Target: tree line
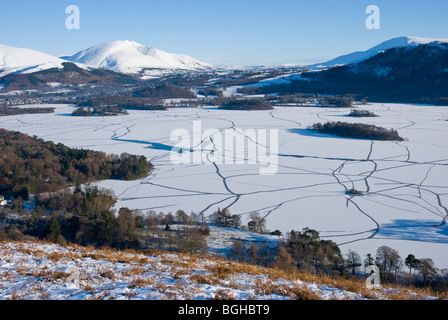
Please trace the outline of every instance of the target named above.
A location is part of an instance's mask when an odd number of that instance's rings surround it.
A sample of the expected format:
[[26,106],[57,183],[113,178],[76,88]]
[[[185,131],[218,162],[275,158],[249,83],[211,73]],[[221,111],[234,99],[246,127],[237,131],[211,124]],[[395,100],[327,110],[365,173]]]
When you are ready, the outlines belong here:
[[100,117],[107,116],[128,115],[127,109],[123,107],[109,106],[105,106],[103,107],[79,107],[75,109],[72,113],[72,116],[78,116],[82,117],[93,116],[102,116]]
[[163,102],[159,99],[142,97],[134,97],[128,93],[123,95],[108,95],[103,97],[99,97],[88,99],[80,100],[76,102],[76,107],[84,109],[87,108],[93,108],[100,109],[113,107],[118,108],[130,110],[165,110],[167,109],[163,106]]
[[[363,269],[371,265],[376,265],[380,271],[380,278],[383,283],[432,287],[441,291],[448,289],[448,269],[439,270],[435,265],[433,260],[429,258],[417,258],[411,253],[403,260],[396,250],[384,245],[378,248],[375,256],[370,253],[366,255],[364,260],[356,251],[350,250],[344,256],[336,243],[330,240],[321,239],[318,231],[309,228],[305,228],[301,231],[292,230],[276,244],[247,242],[236,239],[233,242],[227,257],[235,260],[259,265],[275,267],[289,272],[302,271],[327,276],[338,276],[365,279]],[[240,215],[232,214],[227,208],[219,209],[210,216],[210,221],[215,225],[221,227],[239,228],[263,234],[267,232],[265,219],[257,212],[250,213],[247,225],[243,225]],[[269,234],[281,236],[281,232],[277,230]]]
[[319,233],[314,229],[304,228],[302,232],[293,230],[288,235],[276,245],[261,242],[257,244],[253,242],[248,243],[240,240],[234,240],[227,257],[238,261],[276,268],[289,272],[305,272],[323,276],[350,278],[364,281],[369,274],[364,273],[367,267],[373,265],[379,267],[381,283],[399,285],[421,287],[430,287],[441,292],[448,290],[448,269],[438,269],[431,258],[416,258],[414,254],[408,254],[404,260],[396,250],[387,246],[382,246],[378,248],[375,255],[367,254],[364,259],[355,250],[350,250],[343,256],[339,247],[333,241],[320,239]]
[[262,99],[231,99],[223,102],[219,108],[219,109],[230,110],[271,110],[273,109],[272,105],[269,104]]
[[186,99],[195,99],[196,95],[191,91],[183,87],[177,86],[170,84],[165,84],[154,87],[146,88],[137,90],[132,93],[134,97],[144,98],[161,99],[171,99],[175,98]]
[[41,240],[62,244],[73,243],[85,246],[90,245],[97,247],[109,247],[117,249],[154,249],[183,252],[193,254],[204,254],[208,252],[207,242],[205,238],[210,232],[208,224],[199,222],[199,216],[193,213],[189,215],[179,209],[175,214],[150,211],[144,213],[139,210],[134,210],[124,207],[117,211],[109,209],[116,203],[116,198],[111,190],[98,188],[97,186],[85,185],[87,186],[61,190],[57,192],[43,194],[35,199],[35,209],[30,210],[20,206],[13,208],[0,208],[0,240],[26,240],[30,241]]
[[0,105],[0,117],[3,116],[17,115],[26,114],[40,114],[53,113],[55,109],[56,108],[48,107],[30,108],[26,108],[8,107]]

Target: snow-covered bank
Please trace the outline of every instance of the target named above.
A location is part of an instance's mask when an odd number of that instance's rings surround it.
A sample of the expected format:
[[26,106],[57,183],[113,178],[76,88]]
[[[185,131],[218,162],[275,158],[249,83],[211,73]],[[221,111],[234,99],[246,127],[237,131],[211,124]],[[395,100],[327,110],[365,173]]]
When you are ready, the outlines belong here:
[[390,289],[384,289],[380,291],[371,291],[359,288],[359,292],[352,292],[324,283],[302,280],[297,276],[289,276],[278,271],[209,257],[200,257],[168,253],[145,255],[130,251],[101,250],[76,246],[62,246],[54,244],[17,242],[0,242],[0,299],[35,299],[68,300],[99,299],[124,300],[131,299],[142,300],[181,299],[193,300],[216,299],[258,300],[309,299],[392,299],[409,298],[434,299],[434,297],[419,296],[408,290],[398,293]]

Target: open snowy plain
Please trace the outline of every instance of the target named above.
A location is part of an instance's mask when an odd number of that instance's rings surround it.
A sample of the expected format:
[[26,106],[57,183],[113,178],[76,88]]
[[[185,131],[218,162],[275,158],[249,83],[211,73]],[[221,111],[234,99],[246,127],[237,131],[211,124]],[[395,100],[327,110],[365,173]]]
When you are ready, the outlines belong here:
[[[115,206],[175,213],[178,209],[200,213],[207,217],[219,208],[227,207],[232,214],[241,214],[245,223],[250,212],[257,211],[266,217],[268,229],[286,232],[307,227],[318,230],[323,238],[334,240],[345,253],[350,248],[363,256],[368,253],[375,254],[378,247],[386,245],[398,250],[403,259],[411,252],[418,258],[432,258],[439,269],[448,267],[448,228],[445,222],[448,215],[448,107],[395,104],[371,104],[358,107],[374,112],[378,118],[353,118],[345,116],[351,111],[346,109],[308,107],[277,107],[272,111],[229,111],[206,108],[189,109],[185,108],[166,111],[129,111],[129,115],[114,117],[72,117],[73,106],[57,105],[55,114],[23,115],[0,118],[0,127],[25,133],[73,147],[85,148],[118,154],[125,152],[144,155],[156,166],[151,175],[139,181],[106,181],[99,183],[103,187],[113,189],[119,200]],[[316,134],[306,129],[310,124],[329,121],[359,122],[397,129],[404,142],[390,142],[350,139]],[[256,146],[256,153],[237,154],[219,144],[219,140],[224,140],[226,130],[245,140],[247,146]],[[179,142],[170,139],[173,132],[191,136],[192,144],[184,148],[182,153],[172,152],[171,148]],[[263,128],[267,134],[278,133],[278,139],[263,141]],[[172,161],[190,155],[191,163],[177,163]],[[363,195],[352,196],[346,192],[353,187]],[[260,152],[268,151],[265,158],[260,158]],[[268,169],[271,174],[261,174]],[[274,154],[278,146],[278,157]]]

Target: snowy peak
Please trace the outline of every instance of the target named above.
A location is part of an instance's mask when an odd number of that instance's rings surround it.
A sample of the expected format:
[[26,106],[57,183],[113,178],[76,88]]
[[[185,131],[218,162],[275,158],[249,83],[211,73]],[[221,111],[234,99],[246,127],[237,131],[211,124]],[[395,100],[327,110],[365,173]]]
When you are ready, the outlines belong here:
[[437,43],[448,43],[448,39],[435,39],[416,37],[406,36],[395,38],[386,41],[380,44],[365,51],[360,51],[341,56],[327,62],[319,64],[313,65],[315,67],[320,66],[325,67],[329,67],[337,65],[344,65],[359,62],[367,59],[372,57],[381,52],[392,48],[399,47],[414,46],[422,44]]
[[102,68],[124,73],[138,73],[145,69],[183,69],[190,70],[211,69],[212,65],[204,63],[186,55],[176,54],[169,53],[158,49],[145,46],[133,41],[112,41],[92,47],[88,49],[81,51],[70,57],[64,57],[65,60],[85,64],[97,68]]
[[380,44],[368,50],[368,51],[377,52],[383,51],[396,47],[414,46],[416,45],[433,43],[435,42],[448,43],[448,39],[433,39],[429,38],[413,37],[408,36],[406,37],[400,37],[391,39]]
[[34,50],[0,45],[0,77],[13,73],[31,73],[52,68],[63,68],[62,63],[67,62],[59,58]]

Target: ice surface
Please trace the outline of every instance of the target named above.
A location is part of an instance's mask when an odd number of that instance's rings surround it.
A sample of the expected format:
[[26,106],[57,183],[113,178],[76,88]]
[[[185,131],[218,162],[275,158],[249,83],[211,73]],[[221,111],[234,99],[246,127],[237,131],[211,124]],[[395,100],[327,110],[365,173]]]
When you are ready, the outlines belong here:
[[[257,211],[266,217],[268,230],[278,229],[284,233],[308,227],[318,230],[323,238],[334,240],[345,253],[349,248],[362,254],[375,253],[378,246],[385,245],[398,249],[404,259],[410,252],[420,258],[431,257],[439,268],[448,267],[448,233],[445,223],[447,215],[448,197],[448,107],[395,104],[369,104],[360,108],[379,114],[378,118],[349,118],[347,109],[305,107],[306,108],[277,107],[272,111],[236,111],[194,108],[171,109],[167,111],[129,111],[130,115],[117,117],[70,117],[72,107],[57,105],[55,114],[21,115],[1,118],[0,127],[19,131],[78,148],[86,148],[119,154],[123,152],[145,155],[156,167],[149,177],[136,181],[102,181],[99,185],[113,189],[119,200],[116,206],[175,213],[178,209],[200,213],[207,217],[219,208],[228,207],[232,214],[241,214],[245,223],[250,212]],[[279,136],[278,172],[273,175],[259,175],[262,164],[208,164],[202,163],[172,164],[169,148],[175,144],[169,138],[174,129],[182,129],[192,133],[194,121],[201,121],[203,131],[214,128],[221,133],[225,130],[277,129]],[[311,134],[306,128],[314,122],[339,121],[361,122],[396,129],[406,140],[402,142],[389,142],[349,139]],[[195,155],[210,154],[210,145],[195,146]],[[346,191],[353,187],[364,195],[351,197]]]

